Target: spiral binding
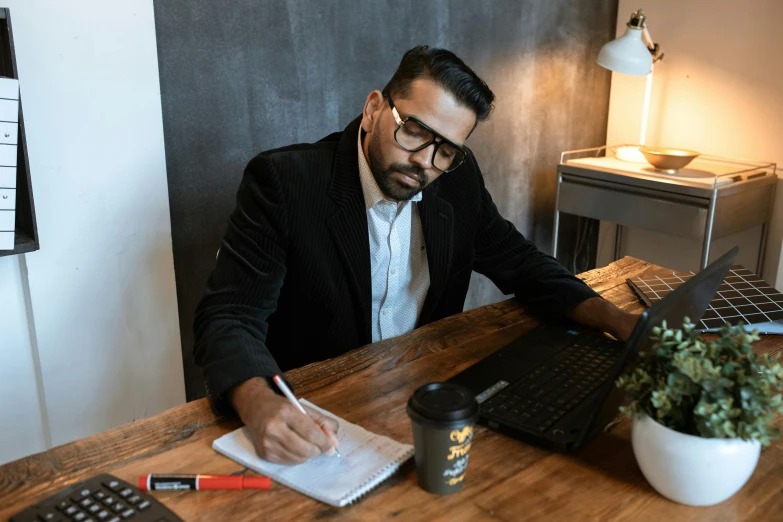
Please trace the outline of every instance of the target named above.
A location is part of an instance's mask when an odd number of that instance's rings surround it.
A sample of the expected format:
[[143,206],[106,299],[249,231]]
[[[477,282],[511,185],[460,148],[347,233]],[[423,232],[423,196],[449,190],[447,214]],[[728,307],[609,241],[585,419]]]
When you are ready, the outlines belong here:
[[388,465],[371,477],[354,491],[345,500],[341,500],[341,506],[355,503],[380,485],[397,471],[403,463],[413,456],[414,452],[413,447],[408,447]]

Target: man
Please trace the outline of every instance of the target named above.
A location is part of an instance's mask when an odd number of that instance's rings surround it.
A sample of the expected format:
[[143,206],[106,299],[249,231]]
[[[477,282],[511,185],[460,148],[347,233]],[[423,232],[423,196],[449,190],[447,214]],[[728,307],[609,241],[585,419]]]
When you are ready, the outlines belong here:
[[209,279],[195,318],[195,360],[203,369],[208,393],[218,413],[237,413],[246,424],[260,456],[274,462],[296,463],[333,450],[337,426],[314,412],[305,417],[270,385],[270,377],[286,370],[339,355],[360,346],[408,332],[417,327],[462,311],[472,270],[486,275],[506,294],[514,293],[530,311],[546,317],[564,315],[625,340],[637,318],[614,307],[522,236],[513,225],[500,216],[484,184],[477,162],[465,143],[477,124],[490,116],[494,95],[485,83],[452,52],[418,46],[405,54],[397,71],[382,92],[375,90],[368,95],[362,114],[344,130],[313,144],[301,144],[261,153],[248,163],[214,270]]

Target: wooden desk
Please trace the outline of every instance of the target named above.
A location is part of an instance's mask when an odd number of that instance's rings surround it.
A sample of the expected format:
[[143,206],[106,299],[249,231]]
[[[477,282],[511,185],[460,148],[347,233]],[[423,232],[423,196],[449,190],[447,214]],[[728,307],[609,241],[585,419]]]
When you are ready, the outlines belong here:
[[[589,520],[780,520],[783,512],[783,443],[778,441],[764,451],[751,481],[732,499],[711,508],[693,508],[675,504],[657,494],[646,482],[635,462],[630,441],[630,421],[625,419],[574,455],[553,454],[479,427],[476,433],[465,485],[461,493],[440,497],[418,489],[412,458],[397,474],[357,504],[339,510],[278,485],[270,492],[235,491],[186,493],[167,492],[154,494],[186,521],[314,520],[319,519],[362,520]],[[404,406],[413,389],[427,382],[445,380],[504,345],[535,324],[513,299],[453,316],[400,337],[357,349],[338,358],[286,373],[300,395],[346,419],[405,443],[412,443],[411,427]],[[205,399],[90,437],[0,467],[0,520],[76,481],[107,471],[133,483],[145,472],[232,473],[242,468],[211,450],[211,441],[239,426],[236,422],[215,418]],[[642,308],[625,283],[625,277],[664,272],[663,268],[628,257],[604,267],[580,276],[605,297],[628,311]],[[758,343],[758,350],[774,353],[783,350],[783,338],[770,336]]]

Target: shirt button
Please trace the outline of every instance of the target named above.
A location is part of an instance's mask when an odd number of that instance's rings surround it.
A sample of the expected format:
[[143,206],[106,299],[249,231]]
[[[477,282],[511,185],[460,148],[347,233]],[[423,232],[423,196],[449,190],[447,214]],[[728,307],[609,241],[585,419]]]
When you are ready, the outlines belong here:
[[391,270],[391,274],[394,275],[398,272],[397,271],[396,268],[392,268]]
[[382,309],[382,315],[385,316],[389,313],[388,312],[385,308],[383,311]]

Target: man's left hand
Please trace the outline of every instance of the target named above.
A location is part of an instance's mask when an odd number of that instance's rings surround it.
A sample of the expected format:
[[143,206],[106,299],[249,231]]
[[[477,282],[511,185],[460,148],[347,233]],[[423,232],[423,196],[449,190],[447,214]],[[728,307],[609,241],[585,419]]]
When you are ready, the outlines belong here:
[[620,341],[626,341],[630,336],[639,318],[639,315],[626,312],[600,297],[595,297],[586,300],[575,307],[567,316],[571,319],[585,325],[608,333]]
[[608,330],[606,331],[619,340],[626,341],[631,335],[641,315],[625,312],[618,309],[621,314],[614,321],[614,330]]

